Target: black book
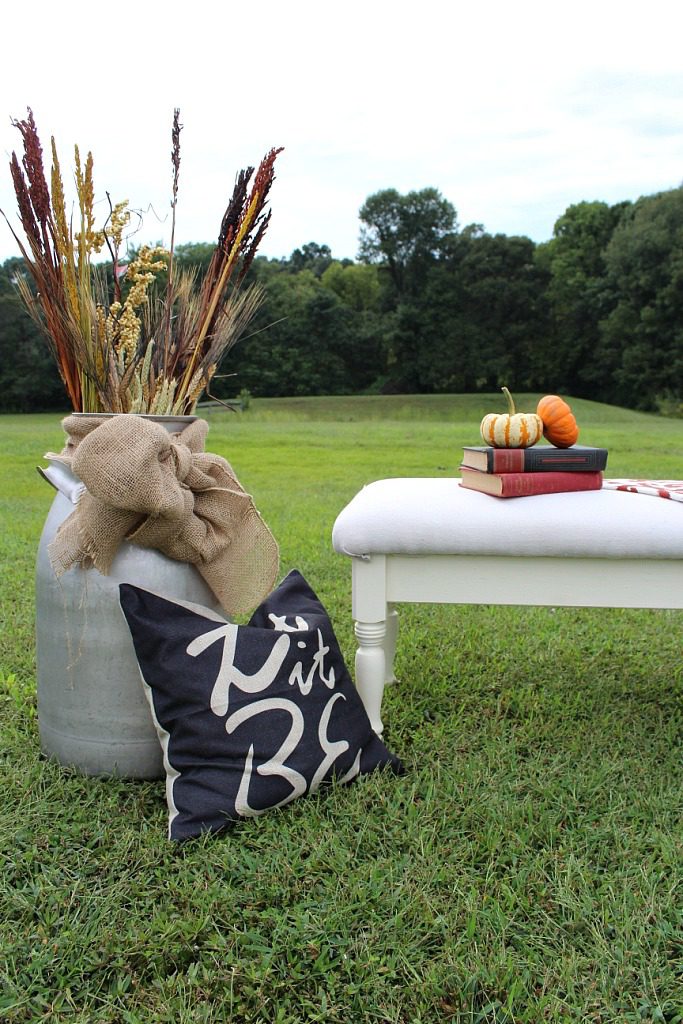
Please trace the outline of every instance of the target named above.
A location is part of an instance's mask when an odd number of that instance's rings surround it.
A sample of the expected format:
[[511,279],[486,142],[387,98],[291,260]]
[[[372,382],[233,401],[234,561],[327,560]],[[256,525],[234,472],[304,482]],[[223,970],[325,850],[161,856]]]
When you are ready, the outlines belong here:
[[548,472],[552,471],[571,472],[602,471],[606,466],[608,453],[606,449],[580,445],[574,445],[568,448],[559,448],[544,444],[523,448],[496,448],[485,446],[464,446],[462,465],[488,473]]

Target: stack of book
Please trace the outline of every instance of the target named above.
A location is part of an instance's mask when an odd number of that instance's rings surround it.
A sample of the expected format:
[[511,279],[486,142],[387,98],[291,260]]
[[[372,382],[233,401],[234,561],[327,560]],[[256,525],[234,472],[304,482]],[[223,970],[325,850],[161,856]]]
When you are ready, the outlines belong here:
[[500,497],[514,497],[559,492],[600,489],[602,485],[602,472],[607,465],[607,449],[578,445],[563,449],[547,445],[538,445],[523,449],[511,449],[480,446],[465,446],[460,470],[462,486]]

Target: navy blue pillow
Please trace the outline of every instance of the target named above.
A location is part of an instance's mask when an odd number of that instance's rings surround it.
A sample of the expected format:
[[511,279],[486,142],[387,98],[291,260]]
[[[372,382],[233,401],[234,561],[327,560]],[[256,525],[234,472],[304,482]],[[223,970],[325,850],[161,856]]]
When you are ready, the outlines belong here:
[[132,635],[142,679],[164,753],[170,839],[181,840],[223,828],[232,821],[287,804],[335,776],[343,781],[385,765],[402,772],[401,763],[376,736],[347,670],[325,608],[299,572],[293,570],[256,611],[246,626],[230,624],[208,609],[178,603],[129,584],[120,584],[120,602]]

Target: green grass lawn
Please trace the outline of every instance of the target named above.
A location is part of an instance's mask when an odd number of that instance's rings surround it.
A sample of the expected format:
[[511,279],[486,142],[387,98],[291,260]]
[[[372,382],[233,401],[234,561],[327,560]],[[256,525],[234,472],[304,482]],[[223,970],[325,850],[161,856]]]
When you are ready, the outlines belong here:
[[[164,784],[88,779],[40,758],[35,698],[33,570],[38,538],[53,494],[35,471],[45,451],[62,447],[59,415],[1,417],[0,644],[0,1017],[1,1021],[145,1024],[235,1021],[253,1024],[435,1024],[439,1022],[558,1023],[683,1022],[683,721],[682,614],[664,611],[409,606],[403,610],[396,685],[388,688],[383,711],[387,742],[408,768],[401,779],[382,774],[330,787],[283,809],[178,848],[167,842]],[[355,647],[350,614],[350,564],[330,549],[335,515],[363,484],[381,476],[454,476],[463,444],[476,443],[482,414],[505,409],[503,395],[256,400],[244,414],[209,410],[209,449],[227,457],[281,544],[281,574],[299,567],[327,606],[350,664]],[[575,400],[582,442],[609,447],[608,475],[683,478],[683,422]],[[519,409],[535,408],[536,396],[517,396]]]

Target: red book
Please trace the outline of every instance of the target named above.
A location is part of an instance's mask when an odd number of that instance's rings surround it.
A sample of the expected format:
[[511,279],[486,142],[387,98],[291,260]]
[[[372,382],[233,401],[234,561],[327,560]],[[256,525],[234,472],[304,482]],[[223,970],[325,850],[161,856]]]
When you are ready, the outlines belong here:
[[504,498],[535,495],[547,493],[595,490],[601,489],[603,473],[599,471],[587,472],[551,472],[491,473],[460,466],[461,486]]

